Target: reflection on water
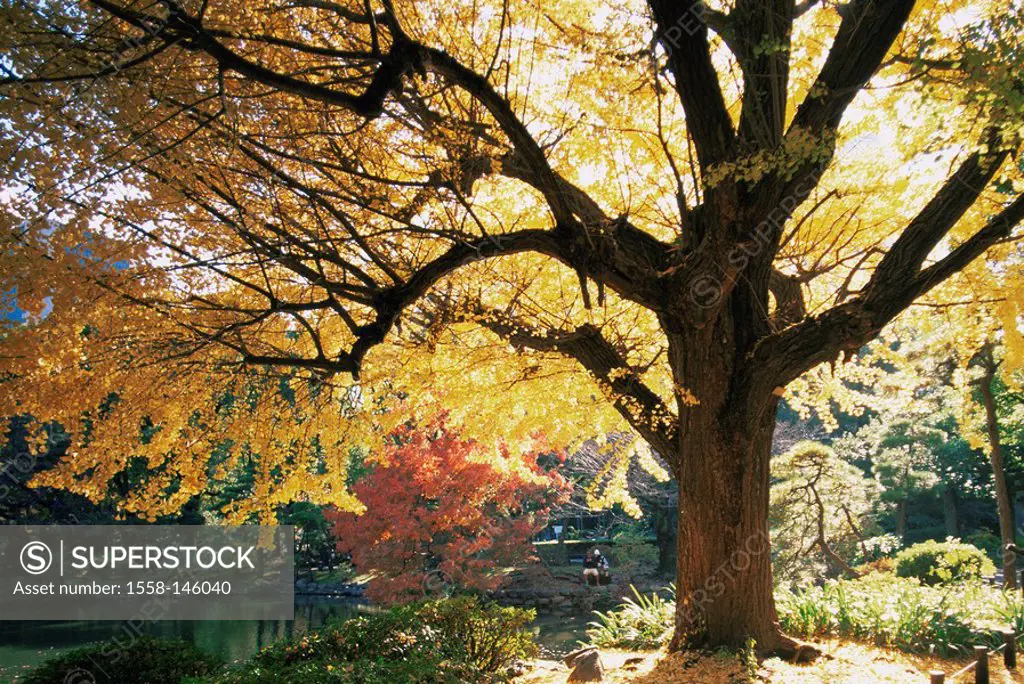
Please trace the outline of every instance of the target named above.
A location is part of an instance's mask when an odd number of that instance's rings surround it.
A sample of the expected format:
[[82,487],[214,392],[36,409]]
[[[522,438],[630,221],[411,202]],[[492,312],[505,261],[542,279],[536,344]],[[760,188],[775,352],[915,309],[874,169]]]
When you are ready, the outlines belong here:
[[349,618],[373,608],[341,600],[333,600],[323,597],[296,597],[295,620],[201,621],[168,620],[141,624],[128,621],[86,621],[64,622],[34,621],[0,621],[0,681],[7,682],[18,672],[53,657],[63,651],[112,638],[127,641],[140,631],[154,636],[179,638],[194,643],[204,650],[218,655],[229,662],[243,661],[265,646],[320,627],[329,620]]
[[[87,621],[65,622],[31,621],[0,621],[0,682],[10,682],[18,673],[70,649],[112,638],[127,639],[141,631],[154,636],[179,638],[193,643],[205,651],[216,654],[229,662],[243,661],[262,648],[277,641],[290,639],[307,631],[317,629],[330,620],[342,620],[376,609],[349,601],[324,597],[296,597],[295,620],[205,621],[161,621],[138,625],[125,621]],[[531,627],[545,654],[556,656],[564,654],[576,646],[577,641],[583,638],[587,616],[540,616]]]
[[559,658],[578,648],[581,642],[586,640],[585,632],[587,623],[593,618],[592,614],[563,616],[559,615],[541,615],[532,623],[531,629],[544,657]]

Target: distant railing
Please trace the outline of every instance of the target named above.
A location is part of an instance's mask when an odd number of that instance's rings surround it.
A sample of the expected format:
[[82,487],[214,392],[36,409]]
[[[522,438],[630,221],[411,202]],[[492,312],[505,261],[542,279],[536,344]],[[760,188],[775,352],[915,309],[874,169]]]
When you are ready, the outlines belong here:
[[997,648],[990,651],[986,646],[974,646],[975,660],[948,677],[944,671],[930,671],[930,684],[943,684],[956,680],[969,672],[973,671],[975,675],[974,680],[976,684],[990,684],[989,663],[989,657],[1002,652],[1005,668],[1012,670],[1016,668],[1016,653],[1017,635],[1013,629],[1001,630],[1003,644]]

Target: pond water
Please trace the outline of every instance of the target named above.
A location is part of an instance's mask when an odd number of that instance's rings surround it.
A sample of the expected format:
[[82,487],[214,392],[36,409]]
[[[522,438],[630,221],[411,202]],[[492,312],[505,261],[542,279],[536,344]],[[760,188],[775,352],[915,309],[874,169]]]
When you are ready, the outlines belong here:
[[[277,620],[245,621],[160,621],[143,625],[140,630],[154,636],[179,638],[193,643],[204,650],[218,655],[230,663],[243,661],[262,648],[282,639],[288,639],[319,627],[329,620],[350,618],[375,609],[348,601],[323,597],[296,597],[295,619],[290,621]],[[10,682],[17,674],[64,651],[115,637],[128,640],[136,632],[126,621],[87,621],[65,622],[30,621],[0,621],[0,682]],[[544,653],[554,656],[563,655],[576,647],[578,641],[585,638],[584,631],[590,616],[565,616],[541,615],[531,627]]]

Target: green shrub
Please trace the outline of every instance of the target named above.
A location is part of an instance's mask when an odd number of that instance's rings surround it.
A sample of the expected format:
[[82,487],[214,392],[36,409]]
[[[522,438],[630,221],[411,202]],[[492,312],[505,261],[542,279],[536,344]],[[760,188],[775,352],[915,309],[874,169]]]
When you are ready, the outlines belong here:
[[884,559],[889,559],[902,548],[902,543],[900,538],[893,534],[882,534],[862,540],[856,546],[856,563],[865,564]]
[[21,684],[64,684],[68,682],[94,682],[98,684],[179,684],[184,678],[211,675],[222,669],[221,661],[185,642],[140,636],[129,642],[127,638],[76,650],[50,660],[36,668],[20,680]]
[[912,652],[937,652],[943,655],[966,654],[976,645],[997,645],[993,636],[998,629],[1015,623],[1014,617],[1024,620],[1024,604],[1015,593],[1011,595],[979,582],[969,582],[955,586],[923,585],[915,578],[901,578],[890,574],[874,573],[857,579],[832,581],[822,586],[814,586],[793,592],[782,590],[776,593],[776,605],[781,626],[785,632],[798,637],[845,636],[870,640],[880,645]]
[[1020,637],[1024,638],[1024,599],[1018,591],[1004,591],[1002,594],[1002,601],[998,602],[994,606],[994,612],[999,622],[1013,629],[1016,634]]
[[965,542],[974,546],[985,552],[988,557],[995,563],[1001,562],[1002,554],[1002,545],[1000,537],[990,532],[984,531],[980,531],[969,535],[964,538]]
[[896,574],[900,577],[914,577],[926,584],[932,584],[960,582],[994,573],[995,566],[985,553],[973,545],[949,538],[945,543],[931,540],[916,544],[898,553],[896,557]]
[[425,604],[419,612],[419,619],[430,625],[454,645],[455,657],[462,657],[463,651],[467,660],[476,670],[486,673],[494,673],[507,668],[515,661],[535,657],[538,650],[531,633],[525,630],[536,616],[535,611],[503,606],[492,602],[481,603],[474,597],[459,597],[449,600]]
[[531,635],[523,629],[534,619],[535,612],[480,602],[476,597],[460,597],[397,607],[383,612],[355,618],[288,643],[276,644],[260,652],[244,668],[226,673],[215,681],[219,684],[260,684],[270,681],[288,684],[399,684],[403,683],[446,684],[501,681],[506,669],[516,660],[534,657],[537,651]]
[[609,537],[613,540],[617,542],[621,540],[647,540],[653,538],[653,534],[650,528],[650,523],[645,520],[640,520],[636,521],[620,523],[613,526],[609,532]]
[[659,562],[659,552],[658,547],[647,539],[643,539],[631,537],[622,537],[617,539],[613,554],[615,560],[611,570],[613,576],[628,578],[651,574],[657,571]]
[[328,660],[307,660],[275,665],[251,663],[243,668],[231,671],[215,679],[196,680],[194,684],[344,684],[448,684],[477,683],[489,681],[486,676],[469,672],[463,664],[446,662],[433,655],[418,651],[401,660],[379,660],[361,659],[356,661],[335,663]]
[[[1012,626],[1018,635],[1024,635],[1024,599],[1018,591],[1007,592],[978,581],[969,581],[955,586],[925,585],[915,578],[902,578],[889,573],[876,572],[854,579],[834,580],[821,585],[794,590],[782,586],[774,593],[781,629],[792,636],[811,639],[826,636],[844,636],[873,641],[879,645],[913,652],[964,655],[977,645],[999,646],[998,630]],[[641,596],[634,591],[637,600],[627,600],[614,610],[599,614],[587,631],[592,644],[599,646],[641,649],[658,648],[671,638],[674,614],[673,603],[656,596]]]
[[[657,649],[671,638],[674,619],[674,601],[665,599],[656,593],[648,596],[641,595],[635,587],[630,586],[637,600],[627,598],[615,609],[604,612],[594,611],[598,619],[588,625],[587,635],[591,643],[596,646],[635,649]],[[669,587],[674,597],[675,590],[673,585]]]
[[786,633],[799,637],[810,638],[837,632],[838,626],[833,611],[833,594],[826,588],[811,586],[801,590],[791,591],[784,589],[776,592],[776,608],[782,628]]

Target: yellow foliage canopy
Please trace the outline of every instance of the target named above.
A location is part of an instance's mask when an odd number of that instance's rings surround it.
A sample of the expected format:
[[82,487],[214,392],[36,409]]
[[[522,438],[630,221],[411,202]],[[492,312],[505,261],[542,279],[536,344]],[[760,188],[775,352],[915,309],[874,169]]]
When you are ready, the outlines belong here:
[[[38,481],[102,498],[112,476],[142,458],[151,474],[123,505],[126,511],[166,514],[252,458],[259,466],[253,497],[230,512],[238,520],[295,499],[359,508],[345,486],[349,446],[376,447],[396,426],[446,409],[468,435],[487,444],[527,445],[541,430],[557,446],[612,432],[637,433],[641,460],[657,467],[646,448],[685,452],[691,417],[728,406],[685,358],[689,347],[735,344],[740,361],[811,330],[818,314],[864,302],[885,257],[955,171],[976,156],[985,173],[958,222],[940,234],[922,267],[938,263],[977,236],[1024,188],[1019,167],[1008,155],[1021,141],[1020,27],[1002,2],[917,2],[890,45],[884,41],[853,104],[821,78],[850,28],[833,3],[809,6],[781,36],[746,37],[741,20],[761,21],[745,3],[712,3],[691,39],[706,52],[726,119],[709,124],[685,98],[700,89],[678,65],[658,2],[330,2],[230,1],[144,7],[107,0],[84,4],[50,1],[0,7],[4,61],[0,100],[3,223],[2,292],[23,322],[4,327],[1,412],[59,422],[76,438],[66,458]],[[1009,354],[1021,359],[1019,246],[1001,238],[955,276],[923,294],[932,303],[1000,301],[987,315],[1007,332]],[[871,367],[824,365],[792,382],[790,396],[800,409],[828,415],[827,402],[859,403],[851,382],[876,382]],[[756,388],[776,393],[806,369],[878,332],[873,322],[827,342]],[[593,504],[620,502],[626,464],[620,460]],[[784,311],[768,273],[794,284],[801,303]],[[780,57],[789,74],[762,87],[750,74]],[[737,142],[724,152],[715,147],[712,125],[725,126]],[[679,347],[677,320],[707,338]],[[716,284],[713,302],[690,302],[699,282]],[[778,232],[756,232],[769,221],[765,207],[782,211]],[[957,334],[982,338],[984,326],[965,318]],[[796,199],[782,191],[807,178],[811,188]],[[751,109],[757,97],[774,102],[775,111]],[[209,454],[226,445],[228,457],[212,466]]]

